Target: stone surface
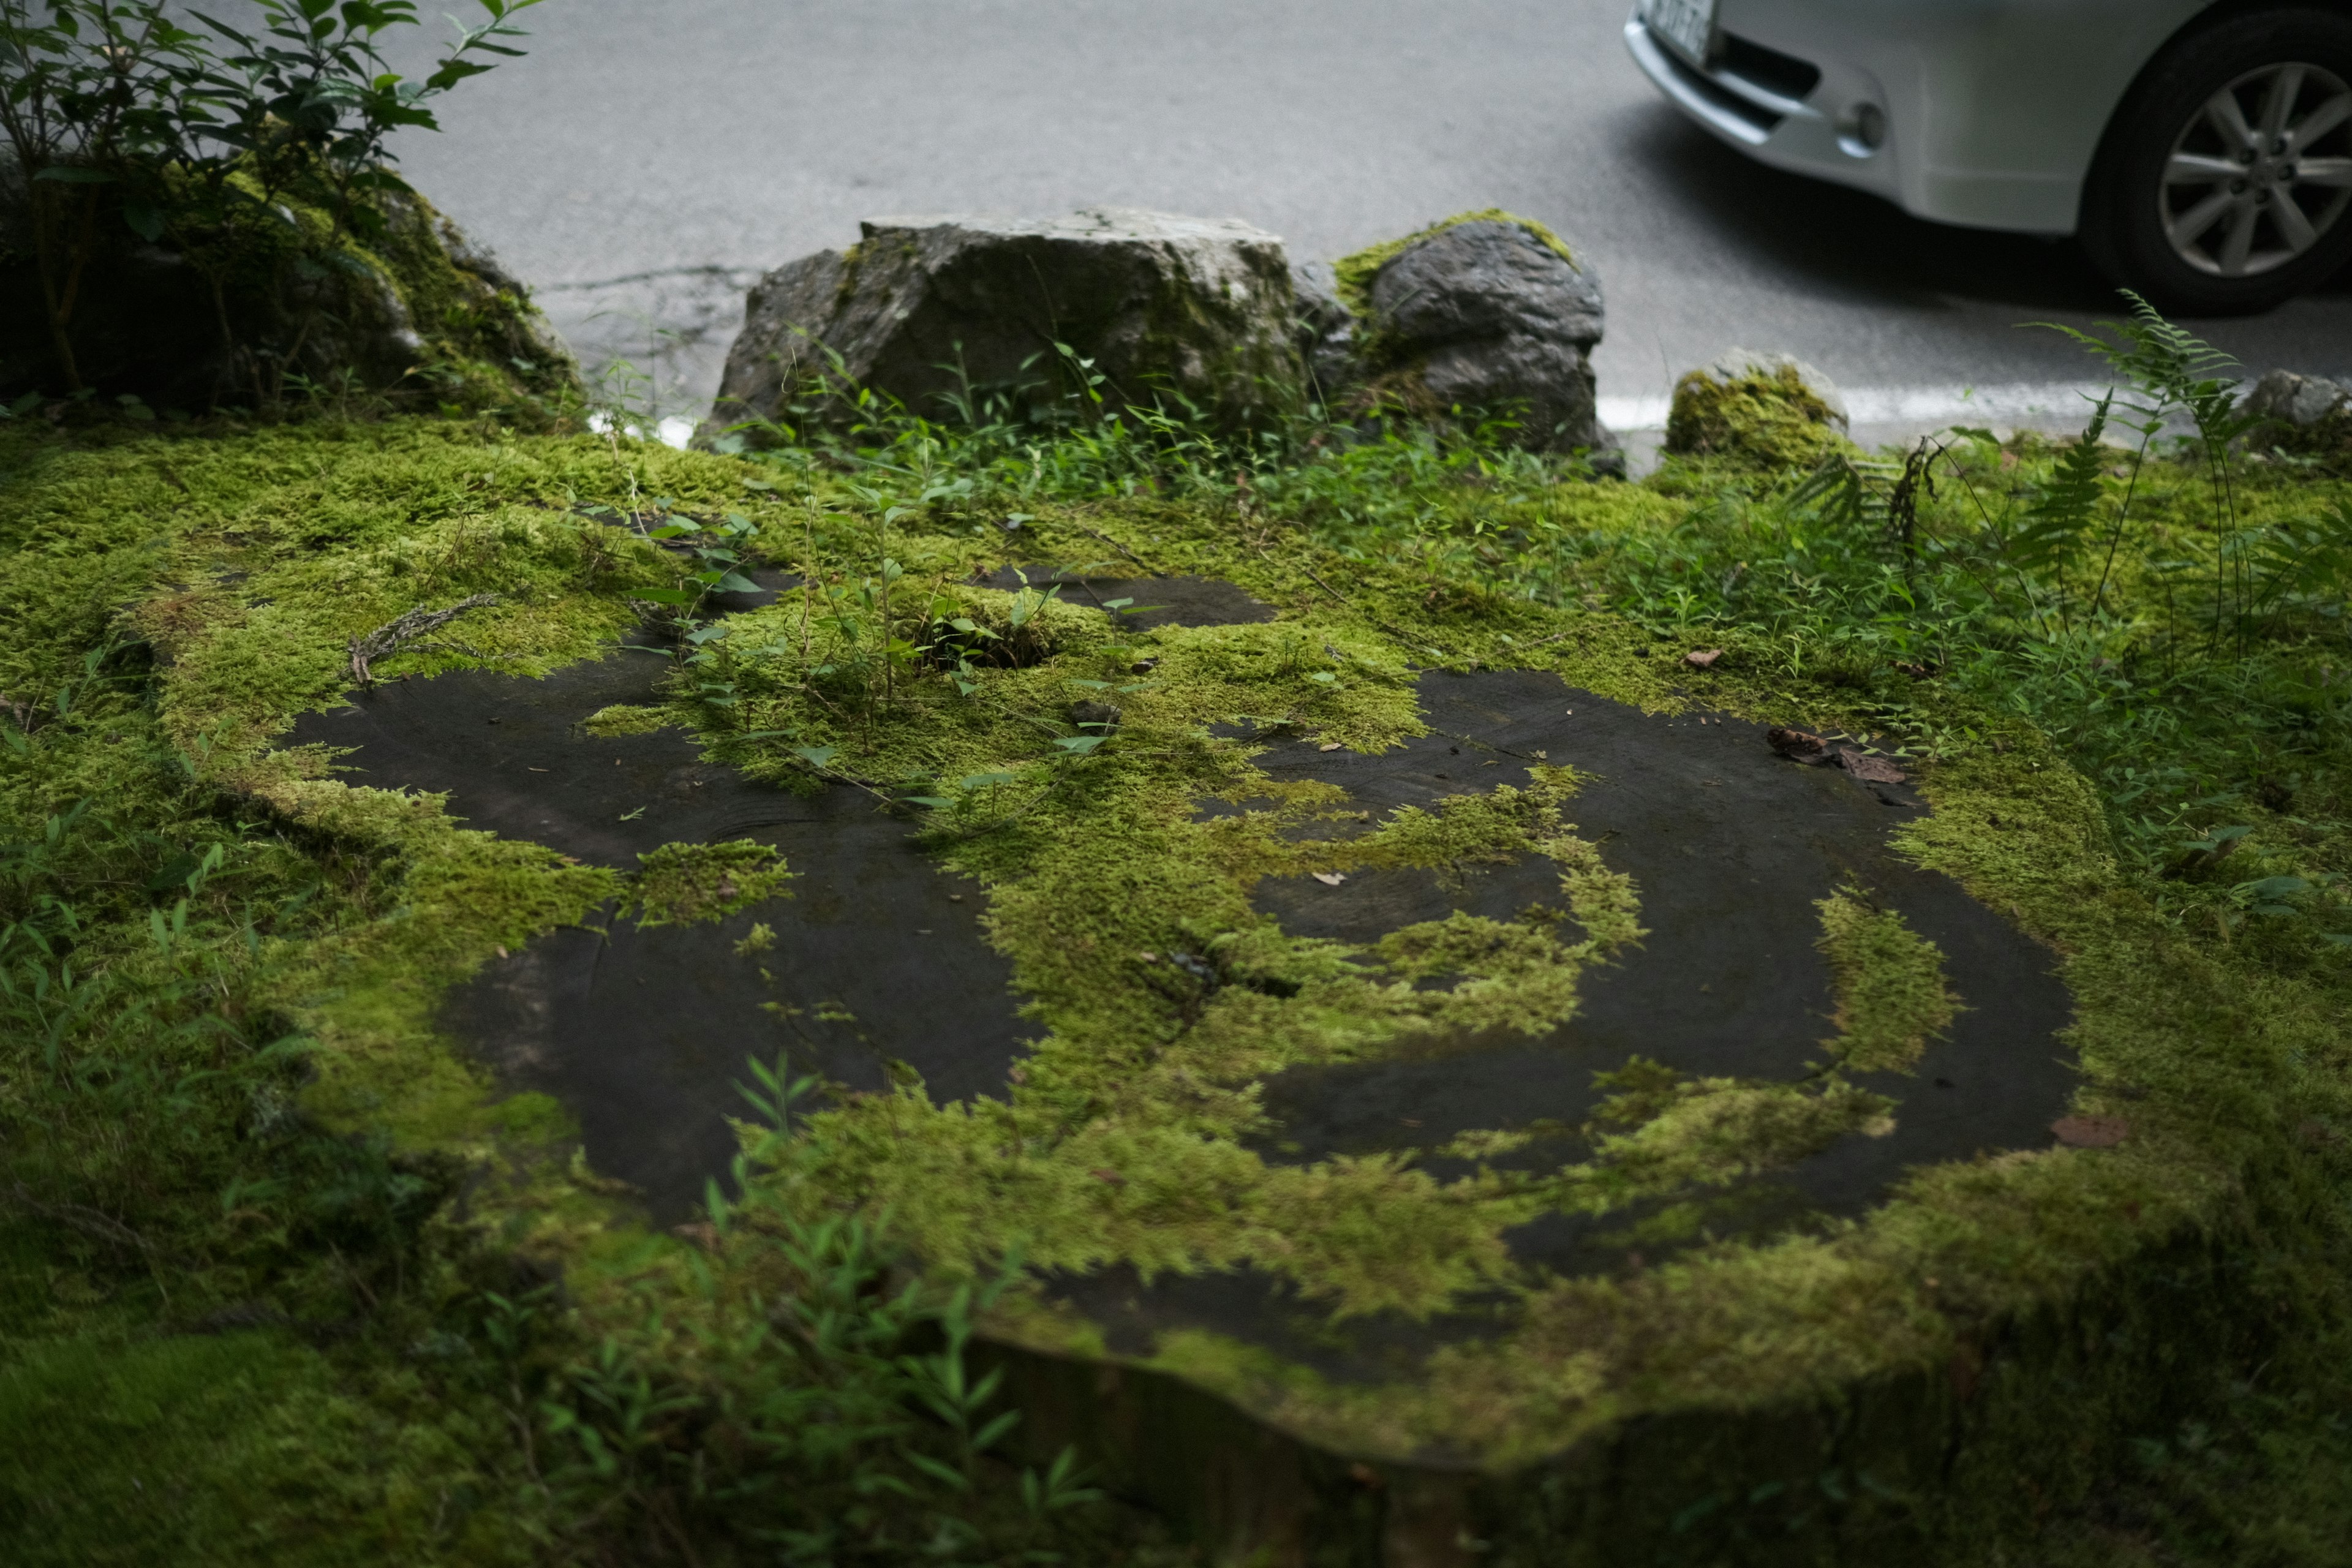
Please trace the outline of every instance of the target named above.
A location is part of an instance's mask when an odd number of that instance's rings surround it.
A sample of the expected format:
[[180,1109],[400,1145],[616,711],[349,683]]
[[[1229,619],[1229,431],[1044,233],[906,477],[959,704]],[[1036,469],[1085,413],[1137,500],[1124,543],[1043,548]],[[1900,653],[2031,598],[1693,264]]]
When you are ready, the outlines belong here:
[[2245,415],[2308,430],[2352,405],[2352,389],[2318,376],[2275,369],[2263,377],[2251,393],[2245,395],[2242,407]]
[[1603,306],[1598,277],[1517,222],[1481,219],[1456,223],[1411,241],[1383,261],[1367,289],[1370,352],[1386,386],[1420,411],[1507,414],[1518,420],[1517,444],[1540,451],[1606,450],[1614,445],[1597,419],[1595,379],[1589,356],[1602,336]]
[[[1007,391],[1021,404],[1054,403],[1082,392],[1081,371],[1055,345],[1089,361],[1106,407],[1162,400],[1192,405],[1224,426],[1245,426],[1296,405],[1301,392],[1289,268],[1277,237],[1243,223],[1107,206],[1044,220],[973,215],[868,219],[856,247],[802,258],[768,274],[749,292],[745,325],[733,346],[705,440],[745,421],[786,421],[813,378],[840,388],[867,386],[927,416],[953,416],[965,387]],[[819,418],[849,412],[837,400]]]
[[[302,717],[290,739],[338,748],[352,784],[440,791],[468,826],[543,844],[588,862],[626,869],[659,845],[749,838],[782,849],[794,875],[785,892],[713,923],[643,926],[604,910],[592,926],[563,927],[497,959],[447,996],[442,1022],[510,1088],[551,1093],[578,1117],[591,1163],[631,1186],[664,1223],[688,1218],[709,1179],[724,1179],[737,1143],[726,1119],[750,1113],[736,1086],[750,1079],[745,1058],[778,1056],[853,1090],[877,1092],[911,1071],[942,1101],[1000,1089],[1024,1038],[1007,961],[986,943],[981,891],[918,850],[911,825],[846,785],[801,796],[703,760],[697,740],[680,729],[599,736],[581,722],[607,705],[650,702],[672,665],[663,647],[635,642],[538,679],[471,670],[355,691],[346,706]],[[747,958],[740,945],[763,923],[777,938]]]
[[[364,243],[349,239],[341,253],[352,263],[307,278],[289,255],[268,254],[237,267],[222,299],[238,353],[225,347],[210,283],[185,257],[165,246],[142,243],[113,219],[101,226],[69,330],[82,381],[109,397],[132,394],[155,407],[190,410],[256,400],[249,353],[267,361],[291,354],[293,372],[324,384],[347,373],[369,394],[404,390],[446,402],[456,381],[495,402],[501,392],[544,394],[576,388],[576,370],[568,349],[531,303],[522,284],[420,196],[390,192],[377,197],[383,231]],[[62,395],[67,384],[50,339],[28,222],[20,204],[0,196],[0,400],[36,391]],[[436,366],[430,382],[412,379],[413,371]]]
[[1318,261],[1294,265],[1291,275],[1295,300],[1297,342],[1312,396],[1328,406],[1336,405],[1361,387],[1366,373],[1356,334],[1356,319],[1339,295],[1332,264]]

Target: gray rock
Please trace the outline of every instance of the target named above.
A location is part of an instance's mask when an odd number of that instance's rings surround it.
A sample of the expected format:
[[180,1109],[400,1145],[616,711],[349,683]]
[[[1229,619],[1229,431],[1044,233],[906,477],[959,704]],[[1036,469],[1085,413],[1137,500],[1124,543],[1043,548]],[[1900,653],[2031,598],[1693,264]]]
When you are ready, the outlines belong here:
[[1291,274],[1295,303],[1296,341],[1307,378],[1310,395],[1328,406],[1339,404],[1361,386],[1367,374],[1357,336],[1357,320],[1339,294],[1335,271],[1330,263],[1318,261],[1293,265]]
[[1607,452],[1615,445],[1598,423],[1591,352],[1603,335],[1603,304],[1598,278],[1516,222],[1480,218],[1452,225],[1411,243],[1385,260],[1368,284],[1370,352],[1383,385],[1402,395],[1409,406],[1426,399],[1427,411],[1514,412],[1519,422],[1517,443],[1536,450]]
[[[926,416],[955,416],[970,393],[998,394],[1034,408],[1093,389],[1108,408],[1155,400],[1191,405],[1223,426],[1250,426],[1296,405],[1304,395],[1289,269],[1278,238],[1238,221],[1197,219],[1135,209],[1097,208],[1046,220],[971,216],[868,219],[855,248],[803,258],[767,275],[752,289],[704,440],[747,421],[792,422],[812,386],[873,388]],[[846,398],[817,399],[816,418],[847,414]]]
[[2352,389],[2321,377],[2305,375],[2276,369],[2263,376],[2242,404],[2242,412],[2260,419],[2291,425],[2300,429],[2309,429],[2352,405]]

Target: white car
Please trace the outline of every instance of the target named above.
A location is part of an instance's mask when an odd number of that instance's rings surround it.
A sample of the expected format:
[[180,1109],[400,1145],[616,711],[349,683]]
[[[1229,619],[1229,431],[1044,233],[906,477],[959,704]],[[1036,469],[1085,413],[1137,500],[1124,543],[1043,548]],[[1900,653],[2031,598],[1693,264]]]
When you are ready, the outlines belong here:
[[1920,217],[1963,226],[2078,237],[2104,271],[2171,311],[2193,315],[2262,310],[2328,279],[2352,256],[2352,0],[1640,0],[1624,33],[1633,58],[1667,97],[1717,137],[1766,163],[1872,191]]

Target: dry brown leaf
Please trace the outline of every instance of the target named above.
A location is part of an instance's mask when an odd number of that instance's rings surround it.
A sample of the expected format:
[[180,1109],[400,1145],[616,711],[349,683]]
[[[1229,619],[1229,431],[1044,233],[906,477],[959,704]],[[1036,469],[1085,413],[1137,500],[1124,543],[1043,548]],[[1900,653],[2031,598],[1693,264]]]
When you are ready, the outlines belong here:
[[692,1222],[672,1226],[672,1234],[696,1246],[706,1252],[715,1252],[719,1250],[720,1237],[716,1227],[709,1222]]
[[1768,731],[1767,741],[1775,752],[1792,760],[1810,764],[1818,765],[1835,762],[1837,757],[1822,736],[1792,728],[1774,728]]
[[2123,1142],[2131,1131],[2127,1119],[2113,1116],[2066,1116],[2051,1124],[2051,1131],[2063,1144],[2081,1148],[2110,1148]]
[[1334,742],[1322,743],[1318,747],[1319,752],[1328,752],[1342,749],[1342,743]]
[[1092,1177],[1114,1186],[1125,1184],[1126,1179],[1118,1171],[1104,1168],[1094,1168],[1088,1173]]
[[1683,661],[1686,666],[1702,669],[1711,668],[1723,656],[1724,650],[1719,647],[1702,649],[1695,649],[1685,654]]
[[1889,758],[1846,750],[1839,752],[1838,761],[1847,773],[1860,782],[1895,784],[1906,783],[1907,774]]
[[1335,872],[1316,872],[1312,874],[1315,879],[1328,886],[1337,887],[1342,884],[1346,879],[1345,874]]

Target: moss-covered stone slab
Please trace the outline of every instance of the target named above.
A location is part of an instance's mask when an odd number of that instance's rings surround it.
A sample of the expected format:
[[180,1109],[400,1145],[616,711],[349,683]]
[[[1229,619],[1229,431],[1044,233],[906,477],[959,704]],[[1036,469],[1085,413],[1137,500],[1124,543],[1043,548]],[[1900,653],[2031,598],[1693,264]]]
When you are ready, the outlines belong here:
[[[99,515],[150,517],[166,564],[118,612],[108,563],[58,552],[19,601],[61,627],[110,616],[154,650],[155,724],[205,785],[320,852],[355,913],[302,942],[269,1000],[313,1038],[308,1114],[471,1163],[470,1212],[552,1268],[590,1325],[688,1309],[665,1280],[759,1266],[763,1234],[717,1216],[693,1245],[638,1227],[740,1176],[773,1215],[866,1217],[940,1282],[1007,1278],[983,1327],[1045,1453],[1064,1441],[1237,1560],[1602,1562],[1665,1554],[1694,1509],[1741,1539],[1901,1547],[1972,1508],[2023,1509],[2016,1477],[2083,1466],[2082,1430],[2129,1431],[2226,1295],[2228,1218],[2273,1131],[2243,1000],[2119,882],[2095,800],[2038,734],[1917,685],[1905,721],[1948,739],[1887,771],[1805,767],[1769,743],[1776,725],[1872,740],[1845,688],[1791,676],[1734,638],[1708,667],[1605,615],[1536,608],[1402,569],[1321,557],[1248,508],[1127,500],[1006,520],[949,510],[908,520],[726,458],[462,435],[403,426],[359,439],[142,446],[45,491]],[[768,584],[724,615],[675,617],[688,559],[650,539],[644,497],[672,520],[741,515]],[[489,594],[439,646],[389,653],[354,687],[352,639]],[[1271,619],[1127,614],[1182,576],[1231,584]],[[828,1080],[771,1127],[732,1089],[778,1056]],[[2066,1115],[2101,1119],[2098,1148],[2052,1134]],[[1594,489],[1591,505],[1656,506],[1654,492]],[[1168,575],[1107,578],[1106,554]]]
[[[1019,1152],[974,1145],[961,1129],[1021,1119],[1024,1089],[1068,1064],[1064,1037],[1028,1050],[1018,1006],[1051,1024],[1065,1011],[1013,994],[1015,964],[992,945],[982,882],[952,876],[866,788],[795,792],[709,761],[667,698],[677,649],[642,637],[537,679],[476,670],[380,686],[297,723],[291,741],[332,747],[353,784],[441,793],[453,817],[648,879],[676,847],[747,840],[779,849],[793,880],[782,896],[750,898],[731,878],[677,918],[651,893],[504,955],[452,992],[440,1017],[510,1089],[550,1092],[579,1120],[589,1161],[676,1223],[730,1170],[747,1057],[779,1057],[829,1081],[845,1137],[814,1183],[962,1210],[961,1235],[1016,1247],[1045,1203],[1089,1208],[1007,1324],[1011,1341],[1162,1364],[1206,1355],[1227,1368],[1197,1379],[1262,1417],[1257,1379],[1284,1365],[1338,1408],[1423,1381],[1434,1357],[1524,1351],[1541,1283],[1644,1277],[1678,1254],[1827,1237],[1884,1200],[1914,1167],[2043,1147],[2074,1086],[2054,955],[1895,844],[1929,809],[1895,767],[1875,781],[1780,755],[1763,725],[1706,708],[1649,714],[1538,670],[1399,671],[1386,678],[1405,725],[1375,741],[1236,712],[1197,740],[1226,761],[1229,786],[1162,826],[1213,848],[1205,871],[1238,906],[1221,922],[1180,917],[1200,893],[1121,913],[1179,921],[1160,950],[1104,951],[1091,934],[1070,939],[1090,978],[1139,1009],[1091,1048],[1134,1058],[1135,1121],[1096,1100],[1065,1139],[1099,1149],[1076,1194],[1047,1194]],[[990,589],[1088,606],[1149,671],[1276,613],[1217,579],[1109,579],[1013,564],[976,579]],[[1122,809],[1114,797],[1072,818],[1079,831],[1041,853],[1096,879],[1121,869],[1092,847]],[[1478,1455],[1456,1414],[1432,1411],[1406,1453]],[[1090,928],[1108,913],[1088,891],[1058,913]],[[1170,1258],[1152,1211],[1193,1232]],[[1242,1208],[1234,1235],[1202,1204]]]

